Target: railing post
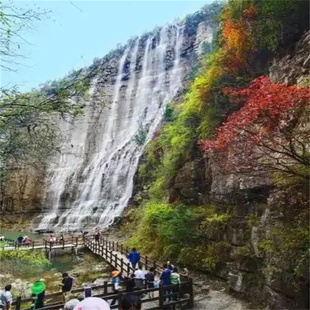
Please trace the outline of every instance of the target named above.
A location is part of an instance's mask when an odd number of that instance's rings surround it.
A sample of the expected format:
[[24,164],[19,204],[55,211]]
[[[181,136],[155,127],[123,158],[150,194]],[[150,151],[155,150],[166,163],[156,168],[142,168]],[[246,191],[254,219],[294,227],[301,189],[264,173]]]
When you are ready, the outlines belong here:
[[120,243],[116,242],[116,251],[119,251],[119,244]]
[[190,300],[189,298],[188,308],[192,308],[193,306],[193,300],[194,296],[193,291],[193,282],[192,278],[190,278],[188,283],[189,287],[189,294]]
[[78,237],[76,237],[76,248],[78,245]]
[[123,253],[123,244],[120,244],[120,252]]
[[163,308],[164,300],[164,290],[163,286],[160,286],[159,289],[159,308],[161,309]]
[[147,271],[148,267],[148,258],[149,257],[145,256],[145,268]]
[[104,295],[107,295],[108,291],[108,285],[107,287],[108,283],[107,281],[104,281]]
[[122,293],[118,293],[118,310],[122,310],[121,306],[123,294]]
[[21,296],[18,296],[16,302],[15,308],[16,310],[20,310],[21,306]]
[[127,273],[130,274],[131,272],[131,268],[130,263],[127,263]]
[[124,270],[124,260],[125,259],[121,258],[121,271],[123,274]]
[[63,237],[62,242],[62,247],[64,250],[65,246],[65,241]]
[[115,242],[113,240],[112,245],[112,250],[115,251]]
[[117,254],[114,254],[114,260],[115,268],[118,269],[118,265],[117,262],[118,264],[118,259]]

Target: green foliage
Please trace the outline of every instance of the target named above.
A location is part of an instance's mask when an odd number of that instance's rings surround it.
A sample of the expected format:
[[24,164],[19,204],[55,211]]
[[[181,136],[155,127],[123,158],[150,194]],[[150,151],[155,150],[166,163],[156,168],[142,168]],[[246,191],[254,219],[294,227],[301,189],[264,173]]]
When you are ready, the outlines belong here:
[[202,266],[207,269],[205,270],[211,271],[215,270],[219,265],[221,263],[226,261],[229,256],[229,254],[231,246],[228,242],[224,241],[220,241],[218,242],[213,242],[207,247],[206,252],[205,254],[206,258],[202,260]]
[[[210,241],[210,237],[220,232],[224,224],[224,227],[230,217],[225,213],[221,214],[214,205],[210,205],[195,207],[190,207],[181,205],[177,206],[173,206],[159,201],[148,202],[146,205],[135,210],[131,216],[133,226],[127,227],[129,231],[134,230],[132,236],[126,245],[138,247],[141,251],[155,257],[163,260],[172,259],[178,263],[192,266],[200,270],[211,271],[218,267],[229,256],[230,248],[228,243],[224,241]],[[208,220],[211,219],[212,223]]]
[[56,152],[59,151],[59,144],[61,140],[61,136],[52,116],[60,115],[65,121],[71,121],[74,117],[83,113],[83,106],[80,102],[81,98],[85,97],[90,84],[90,77],[79,71],[70,74],[70,77],[44,85],[40,91],[34,91],[26,93],[20,93],[15,90],[0,89],[0,132],[1,138],[0,143],[1,181],[4,181],[7,172],[13,168],[16,169],[20,167],[33,166],[37,169],[43,169],[47,159]]
[[5,241],[1,240],[0,243],[0,249],[3,250],[5,246],[6,246],[9,244]]
[[30,250],[0,250],[0,259],[1,261],[6,260],[17,260],[21,262],[22,263],[26,263],[33,264],[38,266],[42,266],[50,264],[50,263],[45,257],[43,252],[39,252]]
[[174,120],[174,111],[171,105],[172,104],[167,104],[164,115],[164,121],[166,122],[170,122]]
[[258,213],[251,213],[251,216],[250,214],[248,222],[250,227],[257,226],[259,225],[260,218],[259,217],[257,214]]
[[203,21],[207,21],[210,23],[209,24],[217,22],[216,16],[217,18],[217,16],[220,12],[222,8],[222,4],[220,1],[216,1],[211,4],[207,5],[206,5],[199,11],[194,13],[194,14],[187,15],[185,18],[185,32],[190,35],[194,34],[196,31],[198,24]]
[[227,221],[232,217],[228,214],[215,214],[217,213],[214,214],[210,217],[207,218],[207,221],[211,223],[215,222],[218,223],[222,224],[227,223]]
[[142,146],[146,142],[147,136],[147,132],[146,128],[143,127],[142,123],[139,124],[139,125],[137,134],[134,136],[134,140],[138,146]]
[[149,202],[143,209],[141,214],[135,214],[139,223],[137,228],[129,242],[128,245],[133,246],[139,246],[145,253],[150,253],[154,256],[161,256],[168,255],[175,259],[177,256],[179,249],[185,241],[184,236],[188,235],[189,231],[185,224],[187,220],[191,217],[191,212],[187,207],[181,206],[175,208],[170,205],[163,203]]
[[259,248],[267,263],[264,267],[266,270],[271,269],[277,271],[281,270],[284,276],[283,280],[286,285],[290,285],[298,287],[298,284],[301,278],[307,278],[307,270],[309,266],[309,253],[310,249],[309,244],[310,235],[308,226],[303,224],[296,225],[296,223],[290,223],[293,225],[280,226],[273,228],[268,239],[259,242]]
[[243,257],[251,257],[253,256],[253,252],[249,246],[244,246],[240,247],[236,247],[238,248],[236,249],[235,254]]
[[34,272],[39,269],[42,269],[51,264],[45,257],[43,252],[34,251],[30,250],[0,250],[0,259],[1,263],[0,265],[1,273],[6,273],[20,275],[24,273],[30,273]]

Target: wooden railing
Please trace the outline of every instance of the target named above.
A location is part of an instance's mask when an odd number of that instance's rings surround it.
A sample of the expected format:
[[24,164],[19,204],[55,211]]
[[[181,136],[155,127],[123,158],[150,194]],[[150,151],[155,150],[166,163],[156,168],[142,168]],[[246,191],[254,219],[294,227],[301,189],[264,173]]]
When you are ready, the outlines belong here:
[[43,245],[44,241],[42,240],[33,240],[29,243],[19,243],[18,241],[9,239],[6,239],[4,240],[8,242],[8,245],[5,247],[14,247],[15,250],[20,248],[23,247],[32,248],[32,249],[36,246]]
[[[130,273],[130,271],[134,271],[130,264],[123,261],[119,259],[116,261],[115,254],[114,255],[114,261],[112,252],[115,251],[120,253],[127,257],[130,252],[129,248],[124,246],[123,244],[118,242],[110,241],[106,238],[100,238],[99,242],[94,242],[94,236],[89,237],[85,238],[85,246],[93,250],[94,250],[106,260],[114,267],[118,268],[119,267],[122,272],[127,271],[125,272]],[[149,268],[153,267],[158,275],[162,272],[163,266],[145,255],[140,255],[140,262],[141,266],[145,269],[149,269]],[[105,257],[102,255],[105,254]]]
[[[57,293],[46,294],[44,298],[45,302],[51,299],[56,300],[58,299],[59,301],[51,303],[47,303],[45,308],[50,306],[54,306],[56,305],[60,307],[59,305],[63,305],[62,300],[63,293],[61,292],[55,292]],[[92,290],[96,291],[97,290],[102,290],[104,295],[108,294],[110,291],[110,295],[112,293],[112,289],[113,285],[107,281],[106,282],[105,280],[103,285],[92,286]],[[23,304],[36,301],[34,297],[26,298],[22,299],[21,297],[18,297],[17,300],[12,303],[16,310],[20,310]],[[71,290],[71,293],[74,294],[82,293],[84,292],[84,288],[77,288],[79,289],[75,289]]]
[[84,238],[82,237],[78,237],[73,236],[69,237],[66,237],[62,239],[55,242],[49,242],[49,241],[45,239],[37,240],[33,240],[29,243],[20,243],[15,240],[4,239],[7,243],[8,241],[8,246],[5,247],[12,247],[16,250],[20,248],[35,249],[35,247],[38,247],[47,249],[51,249],[55,246],[63,245],[62,246],[63,250],[66,246],[71,245],[77,247],[77,246],[84,245]]
[[[99,289],[103,289],[103,293],[95,294],[91,296],[101,298],[108,302],[116,299],[118,303],[110,306],[111,309],[122,309],[120,308],[122,298],[126,295],[135,293],[139,295],[153,293],[154,297],[141,298],[141,303],[151,303],[153,304],[147,307],[149,310],[156,309],[174,309],[175,305],[179,304],[183,304],[187,310],[193,307],[193,292],[192,279],[179,285],[162,286],[157,288],[138,290],[134,292],[128,292],[122,291],[116,294],[112,292],[113,284],[105,282],[105,285],[96,286],[92,287],[92,291]],[[55,301],[46,303],[44,307],[39,310],[58,310],[64,307],[64,303],[60,300],[56,301],[54,299],[62,299],[62,292],[58,293],[48,294],[45,296],[45,300],[52,299]],[[21,308],[22,303],[34,302],[34,298],[26,298],[13,303],[16,310],[31,310],[33,307]],[[72,295],[76,293],[82,293],[84,289],[71,290]],[[168,298],[170,301],[165,302]],[[166,294],[168,290],[170,292]]]
[[[186,309],[189,309],[193,307],[193,286],[192,279],[189,279],[179,285],[161,286],[159,288],[147,289],[147,281],[144,281],[145,290],[139,290],[139,294],[147,294],[151,292],[159,292],[157,297],[142,299],[142,303],[151,302],[159,302],[153,307],[148,307],[148,309],[164,309],[174,308],[176,304],[186,304]],[[129,249],[122,244],[118,242],[109,241],[108,239],[102,238],[97,242],[92,235],[92,237],[85,238],[85,246],[91,250],[91,251],[105,259],[112,267],[128,274],[134,271],[130,264],[125,262],[123,257],[118,257],[118,254],[112,252],[118,252],[126,256],[129,254]],[[155,261],[148,258],[148,256],[140,255],[140,264],[146,269],[153,267],[159,275],[164,268]],[[117,298],[119,300],[118,305],[111,306],[111,309],[120,309],[120,302],[122,298],[127,293],[121,292],[116,295],[108,296],[97,296],[102,297],[106,300]],[[164,300],[168,298],[177,299],[164,304]],[[170,295],[165,297],[165,292],[171,291]],[[180,297],[186,295],[188,297]]]
[[[151,309],[174,309],[175,305],[180,304],[187,309],[193,308],[193,284],[191,278],[179,285],[163,286],[157,288],[147,289],[147,282],[144,281],[144,289],[134,292],[138,294],[148,294],[152,292],[157,296],[141,299],[142,303],[153,303],[146,308]],[[105,259],[112,267],[121,271],[124,273],[130,273],[134,270],[129,263],[125,262],[124,258],[118,256],[118,254],[112,252],[118,252],[126,256],[129,252],[128,248],[124,247],[121,243],[108,241],[108,239],[100,238],[99,242],[96,242],[93,236],[84,238],[84,245],[91,250],[91,251]],[[113,284],[105,281],[103,285],[96,286],[92,286],[92,291],[94,292],[100,290],[102,292],[98,292],[92,296],[102,298],[107,301],[117,299],[118,303],[115,305],[111,306],[111,309],[120,309],[120,302],[125,294],[131,294],[122,291],[117,294],[113,293]],[[47,302],[41,310],[58,310],[64,306],[62,299],[62,292],[56,292],[58,293],[46,294],[44,300]],[[156,263],[156,261],[150,259],[146,256],[140,254],[140,263],[147,269],[153,266],[157,273],[162,272],[162,266]],[[29,310],[33,308],[22,308],[22,304],[34,302],[34,297],[24,299],[18,298],[13,304],[16,310],[24,309]],[[74,239],[74,244],[72,241],[73,239],[67,238],[63,243],[69,242],[78,246],[82,238]],[[73,295],[84,291],[84,287],[70,291]],[[45,242],[45,246],[49,247],[51,244]],[[171,299],[166,304],[165,299]],[[51,298],[54,302],[48,302]]]
[[62,246],[63,250],[66,246],[67,245],[72,245],[76,247],[77,247],[80,245],[84,245],[84,237],[70,236],[72,237],[68,237],[58,240],[55,241],[57,242],[51,242],[45,239],[43,239],[44,247],[46,249],[51,249],[55,246],[63,245]]

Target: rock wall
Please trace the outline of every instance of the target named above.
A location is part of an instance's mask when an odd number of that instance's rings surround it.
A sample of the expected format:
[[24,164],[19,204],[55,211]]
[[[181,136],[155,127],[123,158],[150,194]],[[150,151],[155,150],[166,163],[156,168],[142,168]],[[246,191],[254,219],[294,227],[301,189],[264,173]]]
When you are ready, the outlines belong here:
[[[183,203],[189,205],[204,205],[209,203],[216,204],[218,214],[224,213],[229,215],[229,219],[219,232],[209,231],[210,242],[228,242],[227,253],[222,253],[229,258],[214,271],[216,275],[226,280],[231,291],[247,297],[256,304],[268,305],[269,309],[309,309],[309,256],[302,254],[309,240],[309,211],[308,207],[309,191],[302,186],[291,189],[274,185],[268,172],[260,176],[232,175],[226,175],[222,174],[215,160],[207,157],[197,149],[192,153],[192,159],[184,164],[178,171],[169,187],[168,194],[169,203]],[[309,81],[309,55],[310,31],[301,38],[294,50],[285,55],[275,57],[270,67],[269,76],[277,83],[304,84]],[[132,200],[132,204],[139,204],[141,197],[146,196],[147,186],[139,187],[139,175],[137,175],[136,195]]]
[[[90,67],[82,69],[83,74],[93,75],[88,98],[84,99],[85,115],[66,123],[59,119],[58,123],[64,139],[60,155],[49,160],[47,171],[30,173],[25,169],[10,174],[3,193],[2,211],[14,212],[21,211],[41,211],[41,215],[33,222],[33,228],[45,229],[57,225],[66,229],[80,229],[81,227],[98,225],[108,226],[126,205],[131,193],[133,176],[146,141],[142,141],[142,145],[137,145],[135,139],[149,140],[160,123],[167,103],[182,92],[183,84],[204,49],[204,43],[211,44],[218,23],[213,18],[221,5],[214,5],[211,11],[201,11],[181,22],[154,29],[153,31],[130,40],[101,59],[96,59]],[[95,68],[96,74],[91,74]]]
[[42,184],[43,177],[42,172],[43,171],[39,172],[32,168],[28,167],[28,168],[13,170],[8,173],[7,180],[4,189],[4,197],[2,203],[2,212],[15,213],[35,213],[40,211],[44,191],[43,182]]

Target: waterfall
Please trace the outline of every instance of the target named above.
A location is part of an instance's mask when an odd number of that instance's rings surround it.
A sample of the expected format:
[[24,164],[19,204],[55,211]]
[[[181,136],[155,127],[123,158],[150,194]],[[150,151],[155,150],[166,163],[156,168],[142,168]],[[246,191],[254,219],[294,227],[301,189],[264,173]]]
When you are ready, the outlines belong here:
[[[55,228],[64,231],[74,231],[87,227],[94,227],[99,225],[103,228],[109,226],[113,221],[115,217],[121,214],[132,194],[134,176],[138,166],[139,159],[147,142],[151,139],[158,128],[163,117],[167,103],[173,99],[182,87],[182,80],[184,76],[184,60],[181,55],[184,42],[184,25],[170,25],[161,28],[159,32],[154,34],[137,38],[131,45],[127,45],[119,59],[116,78],[112,82],[107,82],[102,86],[100,72],[92,81],[89,95],[91,99],[86,104],[85,115],[75,120],[73,124],[61,124],[62,133],[66,138],[61,154],[53,160],[48,171],[44,205],[46,212],[40,219],[37,228],[41,230]],[[103,105],[97,102],[103,89],[107,100]],[[145,141],[137,143],[137,135],[142,131],[145,135]]]

